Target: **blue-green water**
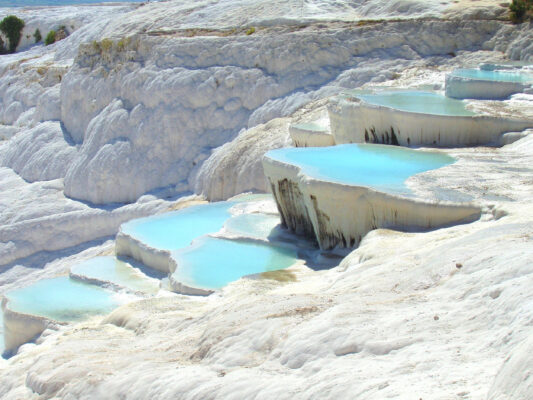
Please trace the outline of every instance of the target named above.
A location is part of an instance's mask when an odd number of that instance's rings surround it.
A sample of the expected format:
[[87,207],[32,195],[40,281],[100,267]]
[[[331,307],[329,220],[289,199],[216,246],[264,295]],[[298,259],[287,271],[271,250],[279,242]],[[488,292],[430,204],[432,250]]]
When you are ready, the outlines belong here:
[[158,281],[154,279],[150,279],[130,265],[111,256],[105,256],[101,257],[96,257],[76,265],[71,268],[71,273],[102,282],[110,282],[121,287],[129,288],[129,289],[146,293],[156,293],[159,289]]
[[476,114],[466,109],[464,101],[449,98],[437,93],[421,91],[390,91],[371,94],[363,94],[356,96],[370,104],[383,106],[404,111],[430,114],[452,116],[472,116]]
[[450,75],[464,78],[468,78],[481,80],[496,81],[505,82],[528,83],[533,83],[533,74],[522,72],[516,70],[500,71],[489,70],[473,69],[456,69]]
[[391,193],[409,193],[404,181],[415,174],[442,167],[452,163],[456,160],[445,154],[437,152],[425,152],[393,146],[372,144],[346,144],[330,147],[308,148],[287,148],[268,151],[266,157],[300,167],[304,173],[314,178],[327,181],[352,185],[370,187]]
[[122,225],[121,230],[125,233],[130,235],[140,240],[144,243],[154,248],[170,250],[176,250],[187,246],[196,238],[207,234],[216,232],[220,230],[227,219],[231,216],[229,209],[236,203],[232,202],[218,202],[214,203],[193,206],[177,211],[130,221]]
[[260,213],[253,213],[251,214],[242,214],[231,218],[225,223],[224,227],[230,232],[237,235],[259,239],[267,239],[275,228],[280,224],[280,217],[277,215],[272,215]]
[[296,261],[297,257],[296,251],[292,250],[258,243],[237,241],[207,237],[202,237],[191,246],[185,249],[177,251],[172,254],[178,266],[172,277],[177,281],[191,287],[215,290],[221,288],[229,283],[247,275],[282,269],[289,267]]
[[0,0],[0,7],[17,7],[40,6],[62,6],[66,5],[87,4],[105,3],[114,2],[146,2],[146,0]]
[[94,315],[106,314],[121,305],[111,292],[95,286],[86,284],[64,277],[41,280],[28,287],[9,292],[5,295],[9,300],[8,308],[14,311],[44,317],[63,322],[78,321]]

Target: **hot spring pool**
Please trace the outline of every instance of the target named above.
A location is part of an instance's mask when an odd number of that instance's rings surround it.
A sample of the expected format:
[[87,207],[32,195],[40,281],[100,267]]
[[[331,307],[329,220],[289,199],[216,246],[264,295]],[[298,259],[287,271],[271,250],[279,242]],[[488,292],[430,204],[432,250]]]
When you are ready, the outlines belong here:
[[370,187],[390,193],[410,193],[404,183],[408,178],[416,174],[445,166],[453,163],[455,159],[443,153],[418,151],[394,146],[370,144],[347,144],[330,147],[314,148],[288,148],[272,150],[265,154],[268,158],[300,167],[303,173],[313,178],[326,181],[350,185]]
[[294,250],[258,243],[228,240],[210,237],[206,236],[195,241],[192,246],[172,253],[178,267],[172,276],[173,280],[192,288],[198,288],[212,290],[216,290],[246,275],[255,274],[287,268],[296,262],[298,253]]
[[383,92],[372,94],[362,94],[356,96],[369,104],[387,107],[403,111],[437,115],[454,116],[472,116],[477,114],[466,109],[464,101],[449,98],[438,93],[419,91],[391,91],[389,92]]
[[533,83],[533,74],[524,72],[517,70],[508,70],[504,71],[492,70],[470,69],[456,69],[449,75],[464,78],[480,80],[506,82],[521,83]]
[[15,290],[7,293],[5,297],[9,300],[8,307],[11,311],[27,314],[49,318],[61,322],[79,321],[94,315],[107,314],[120,305],[119,301],[115,296],[113,292],[105,290],[96,286],[90,285],[73,280],[68,277],[60,277],[51,279],[45,279],[25,288]]
[[159,289],[159,281],[147,277],[141,272],[133,267],[129,264],[110,256],[102,256],[93,258],[72,267],[71,272],[72,275],[84,278],[105,283],[107,282],[136,291],[147,293],[156,293]]
[[132,236],[153,248],[169,250],[176,250],[187,246],[196,238],[211,233],[219,231],[223,226],[226,220],[231,217],[229,210],[236,202],[227,201],[193,206],[181,210],[144,218],[133,220],[122,225],[120,230],[128,235]]

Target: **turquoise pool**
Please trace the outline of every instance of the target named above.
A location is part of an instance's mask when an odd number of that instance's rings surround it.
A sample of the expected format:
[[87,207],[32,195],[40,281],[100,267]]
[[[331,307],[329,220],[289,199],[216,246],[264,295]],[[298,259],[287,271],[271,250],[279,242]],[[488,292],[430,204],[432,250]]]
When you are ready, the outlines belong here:
[[172,256],[176,261],[178,266],[173,275],[174,280],[190,287],[214,290],[219,289],[231,282],[247,275],[282,269],[289,267],[297,261],[297,252],[293,250],[259,243],[229,240],[210,237],[203,237],[194,242],[192,246],[179,251],[173,252]]
[[351,185],[370,187],[391,193],[410,193],[404,183],[408,178],[416,174],[445,166],[454,162],[455,159],[445,154],[437,152],[424,152],[395,146],[372,144],[346,144],[331,147],[311,148],[286,148],[269,151],[266,157],[300,167],[305,174],[316,179]]
[[64,277],[57,278],[41,280],[30,286],[9,292],[5,295],[9,300],[8,306],[12,311],[49,318],[61,322],[79,321],[94,315],[107,314],[121,304],[113,293],[96,286],[86,284]]
[[280,218],[278,215],[274,215],[259,213],[253,213],[249,214],[242,214],[229,219],[224,226],[229,232],[237,235],[259,239],[268,239],[272,232],[280,223]]
[[466,109],[464,101],[449,98],[437,93],[421,91],[388,91],[378,93],[357,95],[357,97],[370,104],[387,107],[404,111],[430,114],[452,116],[472,116],[476,114]]
[[129,264],[110,256],[103,256],[101,257],[96,257],[76,265],[71,268],[71,273],[83,277],[102,282],[107,282],[136,291],[152,294],[157,293],[159,289],[159,281],[146,277],[142,272],[134,268]]
[[146,244],[157,249],[176,250],[187,246],[196,238],[211,233],[219,231],[223,226],[227,219],[231,217],[229,210],[236,203],[229,201],[192,206],[184,209],[155,216],[138,219],[127,222],[121,226],[121,230],[125,233],[134,237]]
[[492,70],[470,69],[457,69],[452,72],[450,76],[455,76],[464,78],[468,78],[480,80],[491,81],[509,82],[522,83],[533,83],[533,74],[523,72],[516,70],[508,70],[504,71]]

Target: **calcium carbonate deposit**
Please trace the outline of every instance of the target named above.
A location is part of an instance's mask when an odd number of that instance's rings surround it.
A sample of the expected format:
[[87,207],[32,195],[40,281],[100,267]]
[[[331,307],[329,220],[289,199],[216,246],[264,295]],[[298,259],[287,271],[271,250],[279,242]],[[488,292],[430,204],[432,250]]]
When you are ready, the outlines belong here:
[[[0,19],[15,14],[26,22],[15,53],[0,55],[0,318],[0,348],[0,399],[448,399],[527,400],[533,398],[533,295],[533,88],[527,79],[510,88],[479,81],[456,71],[477,71],[474,78],[532,72],[533,28],[530,22],[510,23],[509,3],[496,0],[170,0],[38,7],[0,7]],[[264,153],[293,146],[329,145],[368,142],[417,147],[400,154],[438,150],[443,163],[404,174],[397,183],[412,201],[401,206],[364,183],[375,168],[347,163],[334,185],[308,172],[318,165],[311,157],[304,171],[292,166],[270,165]],[[439,116],[424,104],[436,98],[456,110]],[[424,93],[413,110],[398,93]],[[401,104],[382,103],[385,92]],[[215,211],[198,219],[197,209]],[[51,30],[56,43],[43,44]],[[345,185],[350,176],[365,178]],[[230,199],[218,206],[203,203]]]

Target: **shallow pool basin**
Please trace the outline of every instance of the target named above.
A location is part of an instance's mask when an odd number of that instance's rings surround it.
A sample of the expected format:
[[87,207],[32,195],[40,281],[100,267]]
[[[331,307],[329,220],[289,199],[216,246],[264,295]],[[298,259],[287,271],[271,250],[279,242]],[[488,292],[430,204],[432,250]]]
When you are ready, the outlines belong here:
[[509,70],[493,70],[471,69],[456,69],[449,75],[465,78],[487,81],[512,82],[519,83],[533,83],[533,73],[523,71],[519,69]]
[[385,91],[385,92],[370,94],[362,94],[357,97],[369,104],[391,108],[403,111],[427,114],[450,116],[473,116],[475,113],[465,108],[466,104],[463,101],[452,99],[437,93],[421,91]]
[[267,158],[296,166],[306,175],[314,179],[356,186],[364,186],[391,193],[409,194],[409,190],[405,185],[405,181],[410,177],[416,174],[445,166],[455,162],[454,158],[440,152],[426,152],[393,146],[370,144],[346,144],[331,147],[315,148],[288,148],[273,150],[266,154]]
[[102,256],[93,258],[76,265],[71,268],[70,273],[71,278],[99,285],[106,285],[110,284],[119,288],[125,288],[132,291],[153,294],[157,293],[159,289],[159,281],[155,279],[147,277],[138,269],[131,266],[130,264],[111,256]]
[[480,207],[472,204],[446,202],[423,198],[410,191],[406,185],[406,180],[416,174],[445,166],[454,162],[453,158],[441,153],[420,151],[392,146],[369,144],[350,144],[321,148],[291,148],[268,151],[263,160],[264,170],[272,188],[282,220],[282,224],[294,233],[315,239],[322,249],[351,248],[358,245],[366,233],[377,228],[389,228],[415,230],[436,228],[441,226],[472,221],[480,217]]
[[457,69],[446,75],[446,96],[459,99],[488,99],[499,100],[504,99],[514,94],[522,92],[533,84],[533,73],[517,68],[516,69],[498,70],[476,69]]
[[195,238],[210,233],[216,232],[221,229],[224,223],[231,215],[229,209],[236,203],[232,202],[215,202],[217,203],[204,204],[192,206],[181,210],[144,218],[133,220],[122,225],[121,232],[136,238],[145,244],[156,249],[173,250],[188,246]]
[[469,146],[500,143],[502,134],[506,132],[521,131],[533,125],[532,120],[519,120],[497,116],[479,115],[467,109],[465,102],[447,97],[435,92],[423,91],[402,91],[398,90],[354,95],[344,94],[330,98],[328,105],[331,131],[335,144],[352,143],[376,143],[409,146],[429,146],[446,147]]
[[122,303],[113,292],[91,285],[73,280],[68,277],[59,277],[51,279],[45,279],[27,287],[9,292],[5,295],[8,309],[14,312],[42,317],[61,322],[79,321],[95,315],[107,314]]
[[177,291],[189,293],[199,289],[196,293],[203,294],[220,289],[229,283],[247,275],[255,274],[287,268],[295,263],[297,259],[297,254],[295,250],[250,241],[230,240],[205,236],[195,241],[192,246],[172,253],[172,257],[176,264],[176,269],[171,277],[171,282]]

